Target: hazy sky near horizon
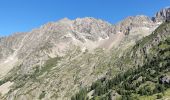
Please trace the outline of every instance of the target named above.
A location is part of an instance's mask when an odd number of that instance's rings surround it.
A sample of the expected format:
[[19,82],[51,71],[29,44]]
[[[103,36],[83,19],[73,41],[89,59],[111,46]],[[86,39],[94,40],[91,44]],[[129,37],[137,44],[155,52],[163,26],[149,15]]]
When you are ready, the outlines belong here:
[[90,17],[99,18],[107,21],[114,24],[128,16],[141,15],[146,15],[152,17],[156,12],[165,7],[170,6],[170,0],[0,0],[0,36],[4,36],[17,32],[24,32],[29,31],[42,25],[48,22],[55,21],[66,17],[70,19],[74,19],[80,17],[80,18],[85,17]]

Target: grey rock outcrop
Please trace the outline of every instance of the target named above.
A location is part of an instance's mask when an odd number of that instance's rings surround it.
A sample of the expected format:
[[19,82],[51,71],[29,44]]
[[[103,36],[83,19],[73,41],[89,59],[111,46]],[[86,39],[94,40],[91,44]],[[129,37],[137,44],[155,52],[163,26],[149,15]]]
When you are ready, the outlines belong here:
[[160,11],[156,13],[154,20],[158,22],[165,21],[170,21],[170,8],[168,7],[166,8],[165,8]]
[[159,83],[166,84],[170,84],[170,76],[161,76],[159,80],[161,82]]

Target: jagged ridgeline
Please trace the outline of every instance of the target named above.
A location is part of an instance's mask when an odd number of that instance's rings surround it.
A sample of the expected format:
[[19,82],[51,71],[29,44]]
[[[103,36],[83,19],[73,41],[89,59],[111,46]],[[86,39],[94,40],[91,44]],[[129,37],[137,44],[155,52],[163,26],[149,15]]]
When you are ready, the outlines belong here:
[[144,38],[135,45],[131,52],[135,53],[136,52],[137,52],[139,48],[144,48],[151,43],[156,39],[156,37],[158,42],[153,45],[149,48],[148,53],[145,53],[145,59],[146,59],[143,65],[141,66],[137,65],[132,68],[129,69],[124,72],[120,73],[116,75],[111,79],[103,78],[95,82],[89,87],[81,89],[78,93],[71,98],[71,100],[147,100],[164,99],[170,98],[170,22],[166,22],[161,25],[150,35]]

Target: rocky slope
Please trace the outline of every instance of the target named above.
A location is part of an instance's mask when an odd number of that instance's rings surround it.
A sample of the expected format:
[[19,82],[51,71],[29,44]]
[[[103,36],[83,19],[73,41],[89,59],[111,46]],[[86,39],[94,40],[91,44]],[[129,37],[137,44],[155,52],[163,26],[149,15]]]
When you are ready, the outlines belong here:
[[[0,59],[0,79],[1,79],[0,84],[1,84],[0,89],[6,86],[6,92],[2,91],[2,99],[13,100],[24,100],[22,99],[30,100],[34,99],[55,100],[65,100],[70,99],[71,96],[81,88],[86,86],[90,86],[94,81],[103,77],[111,74],[115,75],[116,73],[125,69],[126,68],[122,68],[120,64],[127,64],[125,63],[120,63],[123,56],[122,55],[129,51],[135,45],[137,41],[150,34],[164,21],[168,18],[165,17],[158,21],[153,20],[148,17],[142,15],[140,16],[129,17],[117,24],[113,25],[109,23],[99,19],[89,18],[79,18],[75,20],[70,20],[66,18],[61,20],[57,22],[52,22],[44,25],[37,29],[24,33],[17,33],[13,35],[8,37],[4,37],[0,38]],[[163,15],[158,13],[154,19],[158,19]],[[139,57],[132,53],[130,59],[135,55],[135,57]],[[140,51],[136,54],[140,54],[141,49],[137,49]],[[134,64],[137,64],[137,62],[142,63],[137,60]],[[168,10],[165,11],[168,13]]]
[[[170,22],[166,22],[161,25],[150,35],[144,38],[137,43],[133,48],[131,52],[133,56],[133,59],[128,59],[137,64],[132,64],[133,67],[123,72],[121,72],[115,76],[113,78],[109,79],[105,77],[95,82],[90,86],[80,90],[76,95],[72,97],[72,100],[116,100],[155,100],[160,99],[165,100],[169,98],[170,98],[169,94],[170,86],[169,73],[170,67],[169,69],[170,61]],[[135,62],[139,62],[140,60],[140,64]]]

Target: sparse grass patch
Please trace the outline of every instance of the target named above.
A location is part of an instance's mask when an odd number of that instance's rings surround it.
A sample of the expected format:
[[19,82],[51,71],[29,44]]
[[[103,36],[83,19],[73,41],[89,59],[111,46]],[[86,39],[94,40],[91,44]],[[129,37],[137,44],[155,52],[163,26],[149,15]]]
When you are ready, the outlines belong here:
[[6,82],[4,80],[0,80],[0,86]]
[[42,68],[40,69],[39,74],[40,75],[41,75],[46,72],[50,71],[53,67],[55,67],[59,60],[61,60],[61,58],[59,57],[54,57],[56,58],[51,58],[48,60],[46,62]]
[[39,97],[40,100],[44,98],[46,94],[45,91],[42,91],[42,92]]

